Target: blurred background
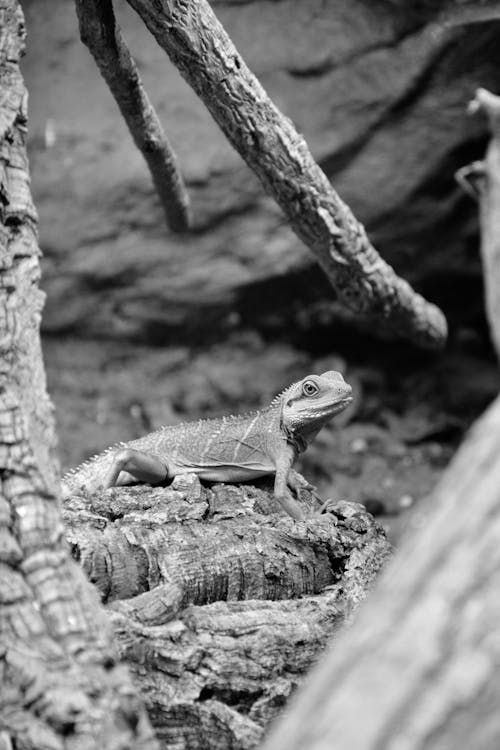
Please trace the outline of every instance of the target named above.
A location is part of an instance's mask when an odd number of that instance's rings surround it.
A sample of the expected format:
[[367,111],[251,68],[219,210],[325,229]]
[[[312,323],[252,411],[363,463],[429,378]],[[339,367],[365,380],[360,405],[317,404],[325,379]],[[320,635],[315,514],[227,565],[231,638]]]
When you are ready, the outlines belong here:
[[326,497],[359,501],[380,517],[395,541],[417,501],[430,492],[470,424],[498,392],[498,375],[484,316],[476,204],[455,185],[454,170],[482,156],[487,142],[486,122],[465,114],[466,105],[479,85],[500,93],[500,22],[465,12],[460,2],[379,0],[225,0],[211,4],[241,54],[274,101],[304,135],[315,158],[366,229],[381,255],[422,294],[442,307],[451,325],[447,351],[431,355],[401,342],[383,340],[358,325],[338,306],[332,289],[309,252],[287,226],[283,216],[129,6],[121,0],[115,2],[116,14],[147,89],[176,153],[193,203],[193,231],[180,237],[168,230],[147,169],[87,49],[80,43],[74,5],[66,0],[23,0],[29,39],[23,69],[30,96],[29,147],[34,199],[39,212],[46,306],[42,331],[50,392],[56,405],[62,468],[68,468],[112,443],[136,437],[163,424],[205,416],[239,412],[264,405],[285,386],[309,373],[338,368],[355,389],[355,403],[321,434],[302,460],[301,469]]

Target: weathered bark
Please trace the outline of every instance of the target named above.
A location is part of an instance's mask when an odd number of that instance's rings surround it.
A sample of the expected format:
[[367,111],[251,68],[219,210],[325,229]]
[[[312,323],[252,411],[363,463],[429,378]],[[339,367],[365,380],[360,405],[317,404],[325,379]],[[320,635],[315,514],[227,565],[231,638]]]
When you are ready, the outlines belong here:
[[430,348],[442,346],[446,338],[446,321],[440,310],[423,299],[384,262],[370,242],[363,227],[333,189],[327,178],[312,157],[304,139],[274,105],[256,78],[247,67],[205,0],[152,3],[141,0],[128,0],[185,78],[201,98],[223,131],[283,210],[296,234],[313,252],[346,307],[362,318],[378,322],[385,328]]
[[[324,518],[299,523],[281,514],[273,498],[261,488],[218,485],[206,490],[193,476],[177,479],[170,488],[117,488],[95,496],[73,497],[66,502],[64,515],[73,552],[108,603],[121,653],[130,666],[143,695],[158,736],[165,746],[203,750],[255,747],[269,722],[274,718],[332,634],[352,615],[390,551],[382,530],[360,505],[338,502]],[[312,502],[307,492],[302,500]]]
[[[203,488],[194,475],[176,478],[169,488],[116,488],[94,495],[75,496],[65,501],[64,518],[67,536],[74,554],[91,580],[95,583],[105,601],[134,597],[158,586],[173,586],[181,595],[179,607],[189,604],[202,604],[223,599],[281,599],[319,593],[342,575],[348,558],[360,540],[358,534],[369,533],[385,553],[387,544],[377,525],[360,506],[340,503],[335,506],[336,517],[343,519],[335,529],[328,514],[308,523],[297,523],[281,510],[270,494],[253,486],[217,485],[212,489]],[[343,584],[350,597],[357,599],[355,579],[344,579]],[[303,490],[303,494],[313,503],[309,493]]]
[[[175,747],[190,750],[225,750],[229,748],[249,749],[258,746],[265,728],[280,712],[291,694],[331,637],[346,622],[346,605],[337,586],[321,595],[294,600],[268,601],[219,602],[203,606],[193,606],[182,611],[177,619],[148,626],[115,612],[111,617],[122,656],[135,676],[148,707],[158,738],[165,748]],[[150,597],[156,601],[162,590],[155,589]]]
[[47,395],[38,333],[43,296],[38,288],[39,270],[36,213],[30,195],[26,148],[27,98],[18,63],[24,47],[24,19],[17,0],[0,0],[0,312],[1,328],[0,413],[0,746],[35,750],[61,750],[65,748],[153,748],[155,744],[148,721],[123,666],[118,665],[108,623],[94,591],[71,558],[63,534],[56,488],[55,436],[51,403]]
[[167,224],[175,231],[185,231],[190,225],[190,211],[189,198],[181,175],[178,169],[175,155],[141,81],[136,65],[116,23],[111,0],[76,0],[76,6],[82,40],[90,50],[123,115],[134,141],[146,160],[165,213]]
[[[407,750],[445,750],[461,747],[489,750],[500,745],[500,719],[497,709],[500,693],[500,642],[495,636],[500,618],[498,591],[500,576],[500,396],[474,427],[427,504],[415,513],[410,534],[351,629],[340,638],[264,745],[265,750],[298,750],[305,747],[314,750],[330,747],[343,749],[403,748]],[[482,246],[490,323],[495,344],[500,343],[498,230],[500,210],[498,147],[498,99],[484,92],[478,94],[478,101],[490,116],[493,138],[486,158],[485,179],[480,190]]]

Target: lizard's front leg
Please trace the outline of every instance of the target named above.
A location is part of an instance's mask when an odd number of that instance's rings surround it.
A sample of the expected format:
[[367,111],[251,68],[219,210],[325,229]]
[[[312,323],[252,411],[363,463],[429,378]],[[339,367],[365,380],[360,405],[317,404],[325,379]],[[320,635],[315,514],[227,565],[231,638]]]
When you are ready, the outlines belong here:
[[121,472],[125,471],[130,474],[139,481],[151,484],[158,484],[169,478],[169,473],[168,464],[153,455],[129,448],[125,448],[116,452],[111,465],[106,475],[104,482],[104,488],[108,488],[116,485]]
[[300,504],[293,499],[288,489],[289,479],[292,464],[295,457],[295,451],[291,446],[287,445],[280,453],[276,461],[276,470],[274,488],[274,496],[281,506],[290,516],[296,520],[304,520],[306,514]]

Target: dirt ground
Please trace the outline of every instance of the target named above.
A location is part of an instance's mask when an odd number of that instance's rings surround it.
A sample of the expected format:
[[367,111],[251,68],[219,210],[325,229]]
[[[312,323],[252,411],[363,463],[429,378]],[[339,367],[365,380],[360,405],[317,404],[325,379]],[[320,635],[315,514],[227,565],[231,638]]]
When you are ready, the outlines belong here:
[[486,341],[473,331],[455,333],[447,350],[439,355],[424,355],[400,344],[382,343],[356,336],[337,353],[309,352],[285,342],[265,341],[255,332],[239,332],[218,346],[193,350],[187,347],[154,348],[107,341],[88,341],[52,338],[45,339],[45,354],[50,392],[55,402],[60,440],[60,454],[63,471],[113,443],[134,438],[162,425],[208,416],[242,412],[267,404],[278,391],[307,374],[337,368],[354,388],[355,402],[322,432],[301,459],[298,468],[317,485],[322,496],[361,502],[384,522],[392,541],[396,541],[420,500],[432,490],[468,427],[498,392],[498,369]]

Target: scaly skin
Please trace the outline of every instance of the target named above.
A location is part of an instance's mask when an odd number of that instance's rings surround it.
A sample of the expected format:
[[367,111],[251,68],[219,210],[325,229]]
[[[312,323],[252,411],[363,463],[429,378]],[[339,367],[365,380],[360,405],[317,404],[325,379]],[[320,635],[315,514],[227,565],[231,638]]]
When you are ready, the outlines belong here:
[[305,449],[322,427],[351,402],[352,389],[338,372],[331,371],[318,375],[311,375],[292,385],[274,399],[268,407],[250,414],[190,422],[161,428],[140,438],[111,447],[90,459],[63,477],[63,495],[77,494],[80,489],[91,492],[104,488],[140,481],[156,484],[167,483],[180,474],[195,473],[204,481],[238,482],[271,474],[275,475],[274,496],[290,516],[297,519],[304,518],[303,508],[291,497],[288,487],[297,492],[301,486],[308,486],[291,467],[296,456]]

